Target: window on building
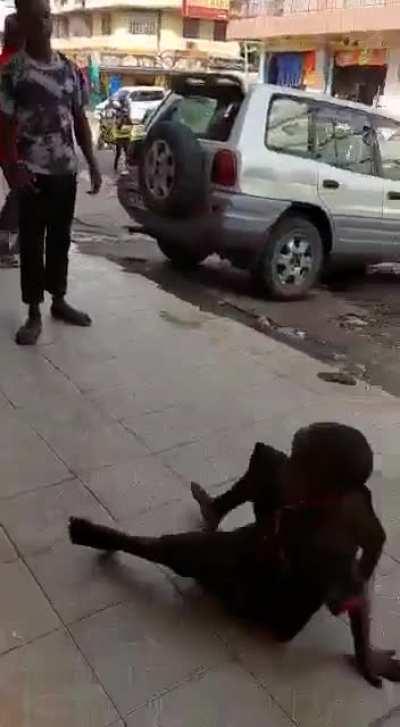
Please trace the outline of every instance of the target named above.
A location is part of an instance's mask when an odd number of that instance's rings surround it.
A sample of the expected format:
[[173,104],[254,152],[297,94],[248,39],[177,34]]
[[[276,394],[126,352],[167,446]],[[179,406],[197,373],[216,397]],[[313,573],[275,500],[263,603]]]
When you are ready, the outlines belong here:
[[69,31],[69,22],[68,18],[64,17],[54,18],[53,30],[53,34],[55,38],[68,38],[70,34]]
[[74,14],[70,16],[69,23],[69,35],[73,37],[92,37],[92,16],[85,14]]
[[104,35],[111,35],[112,33],[112,21],[111,14],[109,13],[103,13],[101,16],[101,34]]
[[374,148],[374,140],[370,122],[366,115],[349,109],[340,109],[324,103],[316,108],[315,119],[315,155],[317,160],[335,167],[366,175],[373,175],[375,171]]
[[376,129],[381,162],[382,174],[385,179],[396,180],[400,180],[400,124],[390,120],[383,120],[378,122]]
[[214,41],[219,41],[224,42],[226,41],[226,37],[227,23],[224,21],[214,21],[213,37]]
[[129,33],[136,35],[157,35],[158,29],[158,17],[157,13],[144,13],[136,12],[129,15],[128,20],[128,25]]
[[183,37],[190,39],[195,39],[199,38],[200,34],[200,22],[198,19],[185,17],[183,19]]
[[309,102],[285,96],[277,97],[272,100],[269,113],[266,136],[266,143],[268,147],[273,150],[304,157],[313,157],[313,146],[312,121],[311,108]]

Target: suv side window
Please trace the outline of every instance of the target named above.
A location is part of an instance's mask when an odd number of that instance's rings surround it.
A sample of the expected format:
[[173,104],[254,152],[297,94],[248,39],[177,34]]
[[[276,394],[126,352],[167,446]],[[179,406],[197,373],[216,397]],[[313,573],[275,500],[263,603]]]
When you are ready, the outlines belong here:
[[313,158],[313,140],[311,106],[308,100],[285,96],[275,96],[271,101],[268,118],[266,134],[266,144],[269,149],[297,156]]
[[400,181],[400,124],[392,120],[382,119],[375,119],[375,127],[377,138],[381,162],[382,176],[386,179]]
[[375,175],[375,153],[374,136],[370,121],[367,115],[351,109],[343,109],[326,104],[318,106],[315,111],[315,158],[326,164],[360,174]]

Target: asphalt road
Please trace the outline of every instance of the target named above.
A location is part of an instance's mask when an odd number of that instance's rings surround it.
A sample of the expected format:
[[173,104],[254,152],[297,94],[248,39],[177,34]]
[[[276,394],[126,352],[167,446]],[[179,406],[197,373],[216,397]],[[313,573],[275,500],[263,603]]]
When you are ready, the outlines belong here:
[[[75,229],[75,240],[86,254],[105,255],[128,271],[144,275],[180,298],[189,300],[203,309],[236,318],[263,331],[265,335],[276,337],[320,360],[322,372],[324,362],[334,362],[338,370],[349,372],[396,395],[400,394],[400,265],[386,266],[370,270],[364,278],[343,281],[335,287],[321,287],[312,292],[307,299],[299,302],[281,303],[270,301],[257,295],[246,272],[236,270],[217,258],[210,258],[196,271],[188,273],[178,272],[165,260],[152,239],[138,232],[128,231],[126,227],[127,220],[121,212],[116,196],[112,168],[112,152],[101,152],[100,159],[105,178],[104,192],[96,204],[101,211],[108,210],[106,215],[98,214],[99,223],[96,227],[96,216],[87,212],[92,202],[84,192],[80,193],[77,215],[80,222]],[[90,226],[84,222],[89,219]]]

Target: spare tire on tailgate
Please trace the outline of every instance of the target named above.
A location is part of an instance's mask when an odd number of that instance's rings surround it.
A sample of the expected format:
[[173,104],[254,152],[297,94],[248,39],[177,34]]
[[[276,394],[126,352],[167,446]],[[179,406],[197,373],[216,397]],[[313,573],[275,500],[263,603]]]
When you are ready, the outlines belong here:
[[150,128],[142,147],[139,169],[140,188],[146,205],[149,209],[159,214],[180,217],[188,216],[201,207],[205,197],[206,183],[206,173],[205,154],[199,142],[191,130],[186,126],[176,122],[161,121]]

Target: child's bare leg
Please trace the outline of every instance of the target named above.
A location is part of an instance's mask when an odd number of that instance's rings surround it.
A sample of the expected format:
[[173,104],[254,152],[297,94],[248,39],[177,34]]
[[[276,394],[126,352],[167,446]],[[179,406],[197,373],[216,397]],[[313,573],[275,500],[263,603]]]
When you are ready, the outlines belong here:
[[257,522],[277,507],[277,497],[279,489],[277,478],[282,466],[287,463],[287,455],[259,442],[255,446],[252,453],[247,471],[243,477],[233,485],[231,489],[217,497],[213,498],[198,484],[192,483],[191,487],[193,496],[199,504],[207,529],[215,530],[223,518],[232,510],[246,502],[252,502]]
[[219,576],[231,571],[236,562],[238,550],[247,546],[247,533],[210,533],[192,532],[154,537],[135,536],[106,526],[95,524],[85,519],[71,517],[69,524],[69,535],[72,543],[112,553],[119,551],[129,553],[143,559],[166,566],[181,576],[197,578],[206,577],[218,584]]
[[254,491],[253,482],[247,473],[227,491],[219,496],[212,498],[203,487],[196,483],[191,483],[191,489],[193,497],[198,503],[207,529],[212,530],[217,529],[222,519],[232,510],[248,501],[253,501]]

